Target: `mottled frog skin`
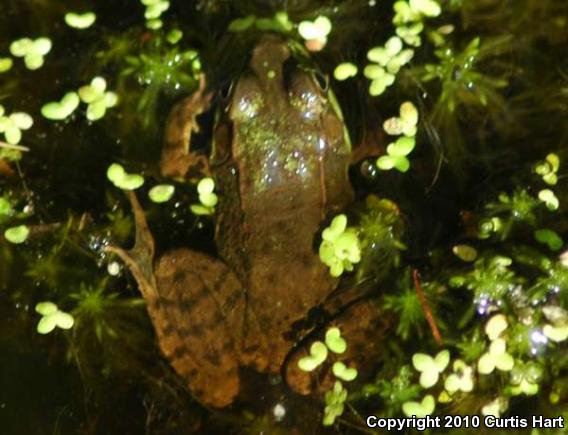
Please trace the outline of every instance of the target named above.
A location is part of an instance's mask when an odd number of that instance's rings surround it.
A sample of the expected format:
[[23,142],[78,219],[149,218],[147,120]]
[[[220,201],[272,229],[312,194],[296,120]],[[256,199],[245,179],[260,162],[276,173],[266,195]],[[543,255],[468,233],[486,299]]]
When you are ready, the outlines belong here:
[[[212,151],[207,169],[215,179],[220,200],[217,206],[215,239],[220,260],[186,248],[167,252],[153,265],[153,240],[135,196],[131,195],[137,223],[136,247],[130,252],[114,249],[125,260],[137,279],[155,328],[161,349],[197,399],[205,405],[223,407],[233,402],[240,390],[239,367],[247,366],[266,373],[284,373],[289,385],[303,394],[313,391],[311,375],[297,371],[297,358],[303,354],[307,345],[299,346],[287,369],[282,366],[290,352],[314,327],[305,320],[310,310],[326,303],[338,284],[319,259],[315,246],[324,218],[336,213],[352,200],[353,194],[348,178],[351,149],[341,116],[314,75],[294,64],[287,44],[274,36],[264,36],[254,48],[248,68],[234,85],[225,108],[217,123]],[[346,339],[354,341],[362,330],[366,335],[378,325],[373,304],[359,303],[338,317],[335,324],[351,320],[350,326],[342,326]],[[176,124],[181,133],[187,134],[188,110],[176,108],[171,117],[167,132],[167,152],[171,153]],[[353,301],[332,303],[336,309]]]

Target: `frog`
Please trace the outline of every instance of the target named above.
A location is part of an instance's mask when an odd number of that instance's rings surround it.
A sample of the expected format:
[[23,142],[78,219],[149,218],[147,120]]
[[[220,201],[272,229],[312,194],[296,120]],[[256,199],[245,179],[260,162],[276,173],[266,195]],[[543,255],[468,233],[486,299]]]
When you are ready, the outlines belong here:
[[[328,325],[339,325],[347,340],[355,342],[362,333],[361,345],[349,346],[371,360],[378,346],[369,338],[383,323],[375,305],[350,292],[337,293],[339,278],[333,277],[319,258],[315,244],[326,219],[344,209],[355,198],[348,174],[352,152],[348,134],[340,111],[323,80],[312,71],[296,62],[286,41],[274,35],[265,35],[254,45],[248,66],[233,86],[214,128],[210,157],[196,156],[189,150],[188,133],[196,129],[195,113],[204,110],[211,98],[203,89],[179,104],[169,117],[161,166],[164,174],[180,176],[197,163],[203,173],[214,178],[219,201],[216,207],[215,230],[216,257],[184,247],[168,251],[154,263],[154,242],[141,206],[133,192],[129,193],[136,224],[135,246],[129,252],[115,245],[108,248],[123,259],[137,281],[155,330],[159,347],[194,397],[205,406],[220,408],[233,404],[241,389],[241,368],[284,377],[291,389],[306,395],[318,388],[327,388],[332,380],[329,370],[317,379],[298,368],[297,360],[308,353],[309,343],[323,333],[310,319],[317,308],[328,314]],[[339,358],[345,360],[354,356],[348,352]]]

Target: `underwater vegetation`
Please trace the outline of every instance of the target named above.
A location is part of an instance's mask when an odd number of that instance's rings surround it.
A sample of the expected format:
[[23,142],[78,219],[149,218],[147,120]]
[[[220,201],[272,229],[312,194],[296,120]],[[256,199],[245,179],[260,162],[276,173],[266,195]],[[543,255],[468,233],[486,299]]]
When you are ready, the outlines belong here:
[[[44,0],[6,1],[0,17],[0,423],[5,434],[144,433],[387,433],[387,429],[369,428],[367,418],[471,416],[445,432],[453,434],[486,433],[486,417],[568,419],[568,151],[568,4],[557,0],[436,0],[255,2],[215,0],[124,0],[70,4]],[[199,296],[209,281],[192,269],[200,257],[167,256],[189,248],[218,261],[202,269],[219,271],[213,280],[246,281],[241,292]],[[550,426],[508,427],[507,434],[555,435],[566,429]],[[253,283],[243,271],[262,267],[272,270],[297,267]],[[265,348],[269,361],[228,344],[239,339]],[[209,392],[215,368],[233,367],[237,375],[220,376],[222,388]],[[251,311],[261,306],[256,324],[244,314],[237,323],[227,312]],[[304,290],[279,284],[287,275],[307,283]],[[298,320],[286,302],[306,299]],[[289,328],[261,328],[280,316]],[[289,121],[294,110],[301,114],[296,126]],[[308,186],[316,179],[317,200]],[[282,201],[281,190],[296,202]],[[175,265],[166,270],[161,257]],[[168,163],[176,176],[163,170]],[[407,427],[401,433],[420,433]]]

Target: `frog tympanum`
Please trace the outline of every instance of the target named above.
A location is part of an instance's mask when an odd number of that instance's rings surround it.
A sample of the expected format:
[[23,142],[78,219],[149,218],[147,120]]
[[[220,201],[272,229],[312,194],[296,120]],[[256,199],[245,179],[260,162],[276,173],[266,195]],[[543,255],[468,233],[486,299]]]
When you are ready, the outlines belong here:
[[[260,372],[283,374],[291,388],[305,395],[324,383],[322,373],[317,380],[297,368],[297,358],[306,352],[306,338],[313,328],[306,319],[313,308],[326,306],[337,315],[329,323],[339,325],[352,351],[338,357],[357,367],[357,336],[375,331],[380,320],[373,303],[332,297],[338,282],[319,259],[315,244],[324,219],[336,213],[352,200],[353,192],[347,176],[351,149],[340,112],[330,103],[326,90],[313,74],[294,63],[287,44],[274,36],[264,36],[253,50],[249,66],[231,90],[229,101],[216,126],[208,170],[215,179],[219,198],[216,213],[215,240],[221,260],[186,248],[166,253],[153,265],[153,240],[134,194],[130,194],[137,225],[136,245],[130,252],[112,247],[125,261],[136,278],[147,305],[161,349],[196,398],[205,405],[221,407],[232,403],[240,389],[239,367],[250,367]],[[178,109],[170,119],[187,136],[188,128],[179,117],[185,111]],[[376,343],[366,337],[364,355],[373,355]],[[174,127],[167,127],[168,152],[171,156]]]

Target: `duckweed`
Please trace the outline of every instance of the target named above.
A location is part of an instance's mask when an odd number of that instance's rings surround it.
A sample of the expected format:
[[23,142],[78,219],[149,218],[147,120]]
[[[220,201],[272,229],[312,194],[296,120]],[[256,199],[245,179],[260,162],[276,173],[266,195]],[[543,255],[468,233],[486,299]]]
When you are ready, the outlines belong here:
[[200,204],[193,204],[189,207],[193,213],[197,215],[212,215],[214,212],[214,208],[218,201],[218,196],[214,193],[215,183],[213,179],[209,177],[207,177],[200,180],[197,187],[198,194],[199,196]]
[[435,398],[431,395],[426,395],[420,402],[416,401],[410,401],[406,402],[402,405],[402,409],[405,415],[408,417],[424,418],[425,417],[432,414],[435,410],[436,404]]
[[56,121],[57,120],[63,120],[67,118],[76,110],[80,103],[80,99],[78,94],[73,91],[65,94],[60,101],[50,102],[41,107],[41,114],[47,119]]
[[330,20],[325,16],[318,16],[315,20],[311,21],[307,20],[301,22],[298,27],[298,31],[301,37],[306,40],[325,40],[331,31],[332,29],[332,24]]
[[19,144],[22,138],[22,130],[27,130],[31,128],[33,124],[33,119],[29,114],[22,112],[15,112],[6,116],[4,107],[0,105],[0,133],[4,134],[5,139],[8,144],[15,145]]
[[458,359],[453,362],[453,373],[448,376],[444,384],[445,390],[451,394],[459,391],[468,392],[473,391],[474,385],[474,369],[461,360]]
[[549,249],[553,251],[557,251],[561,249],[564,244],[563,239],[555,231],[548,229],[539,229],[534,232],[535,239],[539,242],[547,245]]
[[3,73],[8,71],[12,68],[13,64],[13,60],[10,58],[8,58],[0,57],[0,73]]
[[319,341],[315,341],[310,347],[309,351],[309,355],[301,358],[298,362],[298,366],[302,371],[310,372],[314,370],[324,362],[327,358],[328,354],[328,350],[325,344]]
[[358,263],[361,259],[361,245],[355,229],[351,228],[346,228],[348,218],[344,215],[338,215],[332,221],[329,227],[322,232],[322,242],[319,249],[319,254],[320,260],[330,268],[330,274],[335,277],[340,276],[345,271],[352,271],[354,264]]
[[441,350],[434,358],[427,354],[419,353],[414,354],[412,358],[412,363],[415,369],[421,373],[420,378],[420,385],[426,389],[435,385],[438,381],[440,374],[445,370],[449,363],[450,359],[450,354],[448,350]]
[[341,354],[345,352],[347,348],[347,344],[345,340],[341,336],[340,329],[336,327],[332,327],[327,330],[325,337],[325,343],[328,348],[333,352],[337,354]]
[[78,92],[80,98],[84,103],[88,104],[87,113],[86,115],[88,120],[95,121],[104,117],[107,109],[115,106],[118,102],[118,96],[114,92],[106,91],[107,84],[105,79],[101,77],[94,77],[89,85],[86,85],[81,87]]
[[345,406],[345,402],[347,399],[347,390],[345,389],[340,381],[336,381],[332,390],[325,393],[325,404],[323,422],[323,426],[330,426],[334,424],[335,420],[343,414]]
[[96,19],[96,14],[92,12],[79,13],[73,12],[67,12],[64,17],[65,22],[68,26],[73,28],[83,30],[81,29],[86,29],[90,27],[95,23]]
[[332,368],[332,372],[334,376],[341,380],[346,382],[350,382],[357,378],[358,372],[355,368],[349,368],[342,362],[338,361],[333,364]]
[[124,190],[136,190],[144,184],[144,179],[141,175],[135,174],[131,174],[127,173],[122,165],[116,163],[112,163],[108,168],[106,174],[108,179],[117,187]]
[[163,184],[161,185],[157,185],[151,188],[148,195],[151,200],[156,203],[161,203],[169,201],[173,195],[175,191],[175,187],[172,185]]
[[73,327],[74,323],[74,319],[72,315],[61,310],[57,306],[57,305],[51,302],[41,302],[36,305],[35,310],[38,313],[42,316],[37,326],[37,332],[41,334],[47,334],[53,331],[57,327],[64,329],[69,329]]
[[15,244],[20,244],[26,241],[30,232],[29,228],[25,225],[20,225],[18,226],[9,228],[4,231],[4,236],[8,242]]
[[357,66],[350,62],[346,62],[338,65],[334,70],[333,74],[335,79],[339,81],[343,81],[348,79],[357,75],[358,70]]
[[506,341],[500,337],[491,342],[489,349],[486,353],[484,353],[478,361],[477,368],[479,373],[487,375],[491,373],[496,369],[503,371],[511,371],[514,365],[514,358],[506,351]]
[[34,40],[27,38],[23,38],[13,41],[10,46],[10,53],[15,57],[23,57],[26,68],[32,70],[36,70],[42,67],[44,63],[44,56],[48,54],[52,47],[52,43],[50,39],[46,37],[41,37]]

